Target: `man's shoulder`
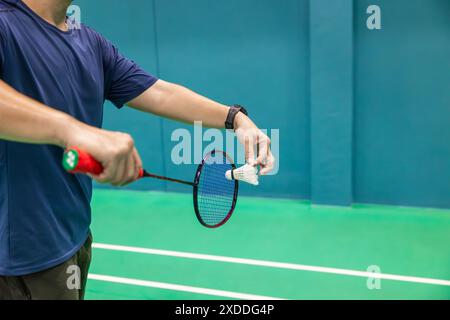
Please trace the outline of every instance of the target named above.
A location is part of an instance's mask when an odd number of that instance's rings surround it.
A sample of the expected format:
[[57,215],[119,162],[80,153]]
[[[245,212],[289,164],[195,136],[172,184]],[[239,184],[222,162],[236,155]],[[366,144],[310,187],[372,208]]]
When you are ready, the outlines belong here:
[[80,31],[92,41],[102,46],[103,45],[104,45],[107,40],[106,39],[103,35],[91,27],[81,22],[79,30]]
[[91,27],[84,23],[80,23],[80,25],[79,25],[81,30],[86,33],[93,37],[97,38],[101,37],[100,33],[95,30]]
[[91,28],[91,27],[84,23],[80,23],[80,29],[87,33],[94,35],[97,35],[98,33],[98,32]]
[[92,40],[92,39],[97,40],[97,39],[99,36],[98,32],[97,32],[93,29],[84,23],[79,23],[69,20],[68,21],[69,29],[71,29],[82,34],[83,36],[87,36],[88,38]]

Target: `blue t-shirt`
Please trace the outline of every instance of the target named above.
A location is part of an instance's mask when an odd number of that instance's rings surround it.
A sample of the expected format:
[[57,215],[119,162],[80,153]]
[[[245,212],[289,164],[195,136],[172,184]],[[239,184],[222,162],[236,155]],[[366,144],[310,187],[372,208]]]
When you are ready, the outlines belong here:
[[[119,108],[141,94],[158,80],[143,71],[133,62],[123,57],[113,45],[93,30],[83,25],[79,28],[64,32],[42,19],[20,0],[0,0],[0,78],[18,91],[47,105],[64,112],[87,124],[97,127],[101,127],[104,101],[109,99]],[[7,276],[25,275],[47,269],[64,262],[73,256],[86,240],[91,222],[90,202],[92,193],[92,182],[87,176],[67,174],[61,166],[63,149],[46,145],[31,145],[0,140],[0,275]]]

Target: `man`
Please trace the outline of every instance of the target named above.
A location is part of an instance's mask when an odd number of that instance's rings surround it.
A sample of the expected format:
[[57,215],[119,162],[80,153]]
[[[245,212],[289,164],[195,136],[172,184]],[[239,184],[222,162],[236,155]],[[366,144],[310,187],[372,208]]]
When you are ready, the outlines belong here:
[[[142,164],[132,138],[124,133],[101,130],[103,104],[106,99],[112,101],[119,109],[124,105],[149,113],[189,123],[201,120],[205,126],[235,129],[239,139],[245,146],[248,163],[261,166],[261,174],[267,174],[273,167],[274,160],[270,148],[270,141],[245,114],[245,109],[221,105],[184,88],[155,78],[121,55],[113,45],[93,30],[83,25],[78,29],[69,29],[65,13],[72,0],[0,0],[0,299],[83,299],[90,258],[90,203],[92,191],[92,178],[102,183],[123,186],[136,180]],[[69,146],[76,146],[90,153],[102,163],[105,169],[101,175],[89,177],[67,174],[61,167],[62,151]],[[68,268],[74,265],[79,267],[82,286],[77,290],[72,290],[67,286]],[[252,141],[259,141],[260,154],[255,161]]]

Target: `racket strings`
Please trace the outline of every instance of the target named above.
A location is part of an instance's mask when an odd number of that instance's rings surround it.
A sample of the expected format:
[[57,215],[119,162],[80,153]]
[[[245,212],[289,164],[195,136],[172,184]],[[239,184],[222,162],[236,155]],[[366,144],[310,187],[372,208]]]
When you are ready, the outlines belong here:
[[232,165],[224,155],[222,159],[218,159],[222,161],[217,161],[217,159],[206,161],[202,169],[198,187],[198,204],[199,214],[204,223],[210,226],[215,226],[220,224],[226,220],[231,212],[233,207],[235,194],[235,181],[231,181],[226,179],[225,175],[227,171],[232,169]]

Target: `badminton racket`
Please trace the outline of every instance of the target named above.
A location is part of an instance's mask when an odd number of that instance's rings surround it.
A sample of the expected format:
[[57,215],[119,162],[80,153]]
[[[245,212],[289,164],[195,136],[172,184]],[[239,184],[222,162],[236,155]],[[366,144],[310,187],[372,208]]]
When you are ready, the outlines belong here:
[[[157,179],[190,186],[193,187],[193,196],[194,208],[197,218],[202,225],[208,228],[217,228],[224,225],[231,217],[236,207],[239,183],[237,180],[233,180],[227,179],[227,172],[233,172],[236,168],[231,158],[224,151],[213,150],[207,154],[198,167],[197,171],[192,182],[171,178],[150,173],[142,169],[138,179],[149,178]],[[89,154],[76,147],[71,147],[64,152],[63,161],[63,166],[66,171],[73,174],[91,174],[98,175],[103,172],[103,168],[102,164]]]

